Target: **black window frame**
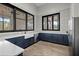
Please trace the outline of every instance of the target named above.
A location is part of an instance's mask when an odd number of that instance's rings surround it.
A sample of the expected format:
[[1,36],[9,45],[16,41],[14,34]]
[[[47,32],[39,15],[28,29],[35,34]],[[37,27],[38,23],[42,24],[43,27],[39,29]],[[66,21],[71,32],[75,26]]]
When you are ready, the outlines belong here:
[[[9,30],[3,31],[5,30],[0,30],[0,33],[7,32],[12,32],[25,31],[34,31],[34,15],[21,9],[9,3],[0,3],[0,4],[4,5],[13,9],[13,30]],[[16,30],[16,10],[18,10],[25,13],[26,19],[26,21],[25,28],[26,26],[25,30]],[[31,30],[27,30],[27,14],[29,14],[33,16],[33,29]],[[4,28],[4,25],[3,26]]]
[[[60,31],[60,13],[55,13],[53,14],[42,16],[42,30],[45,31]],[[59,21],[59,25],[58,26],[59,28],[57,30],[53,29],[53,20],[54,22],[53,17],[54,15],[58,15]],[[48,17],[51,16],[52,16],[52,30],[48,29]],[[44,29],[44,24],[43,26],[44,21],[44,17],[47,17],[47,23],[46,21],[47,25],[47,29]]]

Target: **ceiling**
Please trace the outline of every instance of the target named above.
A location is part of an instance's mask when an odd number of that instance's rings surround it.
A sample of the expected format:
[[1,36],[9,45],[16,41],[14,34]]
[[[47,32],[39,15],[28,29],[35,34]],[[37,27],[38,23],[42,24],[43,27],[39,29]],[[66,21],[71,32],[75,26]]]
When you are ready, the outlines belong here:
[[35,6],[39,7],[46,4],[47,3],[34,3]]

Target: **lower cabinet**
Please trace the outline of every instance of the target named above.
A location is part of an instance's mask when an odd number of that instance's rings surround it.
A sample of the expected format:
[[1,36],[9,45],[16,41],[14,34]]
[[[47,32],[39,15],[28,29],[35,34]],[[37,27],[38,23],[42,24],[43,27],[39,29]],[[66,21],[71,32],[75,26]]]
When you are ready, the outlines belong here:
[[25,48],[33,44],[34,44],[34,37],[29,38],[25,39],[25,46],[26,44]]
[[69,40],[67,35],[62,36],[64,37],[64,40],[63,41],[65,45],[69,45]]
[[46,41],[54,43],[57,43],[65,45],[69,45],[68,38],[69,37],[65,34],[55,34],[43,33],[39,33],[38,39],[43,40],[41,41]]
[[[51,42],[53,43],[57,43],[65,45],[69,45],[69,43],[68,36],[64,34],[55,34],[43,33],[39,33],[38,38],[37,36],[36,42],[41,41],[39,40]],[[21,37],[17,37],[6,39],[8,41],[24,49],[35,43],[34,37],[32,37],[25,39],[24,36],[19,36]]]
[[24,36],[18,36],[20,37],[16,37],[5,39],[8,41],[16,45],[17,45],[22,42],[23,42],[24,38]]
[[33,44],[34,42],[34,37],[32,37],[25,39],[24,36],[19,36],[21,37],[17,37],[6,39],[8,41],[24,49],[29,46]]
[[28,47],[34,43],[34,37],[29,38],[25,39],[18,45],[24,49]]

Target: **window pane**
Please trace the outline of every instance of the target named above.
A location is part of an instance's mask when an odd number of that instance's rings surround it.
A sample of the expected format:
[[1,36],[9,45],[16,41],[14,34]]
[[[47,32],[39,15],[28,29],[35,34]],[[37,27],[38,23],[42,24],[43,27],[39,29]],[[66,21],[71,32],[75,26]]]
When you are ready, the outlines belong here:
[[13,9],[7,7],[5,12],[4,13],[4,30],[13,30]]
[[26,30],[26,18],[24,17],[26,17],[24,12],[22,12],[18,10],[16,10],[16,30]]
[[6,30],[4,31],[9,30],[13,30],[13,9],[9,7],[5,6],[1,4],[0,5],[0,15],[4,23],[4,26],[1,26],[5,28],[2,30]]
[[13,30],[13,21],[10,20],[10,18],[4,18],[4,30]]
[[3,13],[5,6],[1,4],[0,5],[0,31],[3,31],[3,26],[4,28],[3,23],[3,14],[5,13]]
[[59,15],[54,15],[53,22],[53,28],[54,30],[58,30],[59,28]]
[[0,31],[3,30],[3,20],[1,16],[0,19]]
[[43,20],[43,29],[47,29],[47,17],[44,17]]
[[52,30],[52,16],[48,16],[48,29],[51,30]]
[[33,30],[33,16],[28,14],[27,15],[27,30]]

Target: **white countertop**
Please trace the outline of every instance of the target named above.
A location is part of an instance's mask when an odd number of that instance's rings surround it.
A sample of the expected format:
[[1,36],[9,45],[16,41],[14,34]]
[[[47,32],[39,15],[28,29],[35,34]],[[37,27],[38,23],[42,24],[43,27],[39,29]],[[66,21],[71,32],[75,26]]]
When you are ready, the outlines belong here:
[[0,56],[12,56],[17,55],[23,52],[24,50],[24,49],[9,42],[4,39],[6,39],[15,37],[24,36],[25,36],[25,39],[35,36],[33,35],[37,33],[31,32],[27,32],[26,34],[22,33],[8,33],[8,36],[6,32],[6,34],[4,33],[5,34],[0,34]]
[[0,56],[15,56],[23,52],[25,50],[21,48],[5,40],[2,41],[0,41]]
[[34,37],[34,34],[27,34],[26,36],[25,34],[25,39],[32,37]]

